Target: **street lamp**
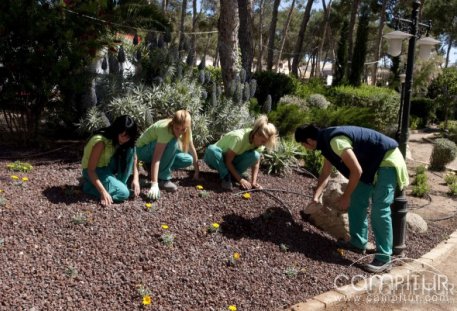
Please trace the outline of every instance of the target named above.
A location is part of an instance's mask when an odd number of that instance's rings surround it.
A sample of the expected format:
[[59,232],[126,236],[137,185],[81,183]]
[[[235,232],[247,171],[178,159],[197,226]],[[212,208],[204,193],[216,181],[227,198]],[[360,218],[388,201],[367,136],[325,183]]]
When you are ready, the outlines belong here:
[[[418,15],[421,2],[418,0],[414,0],[412,12],[410,20],[399,18],[395,18],[399,24],[406,25],[407,32],[399,31],[395,31],[384,36],[394,47],[389,49],[393,56],[398,56],[401,52],[401,41],[407,38],[409,38],[405,78],[402,98],[400,105],[398,132],[397,138],[399,145],[399,149],[406,160],[406,151],[408,139],[409,118],[410,114],[411,99],[414,58],[416,43],[416,39],[421,36],[418,28],[423,27],[428,30],[431,28],[431,23],[426,24],[418,23]],[[391,207],[392,213],[393,239],[393,255],[404,255],[406,234],[406,225],[407,203],[405,191],[396,189],[395,198]],[[421,48],[420,55],[423,58],[431,52],[431,48],[440,41],[430,41],[430,37],[419,40],[418,44]]]

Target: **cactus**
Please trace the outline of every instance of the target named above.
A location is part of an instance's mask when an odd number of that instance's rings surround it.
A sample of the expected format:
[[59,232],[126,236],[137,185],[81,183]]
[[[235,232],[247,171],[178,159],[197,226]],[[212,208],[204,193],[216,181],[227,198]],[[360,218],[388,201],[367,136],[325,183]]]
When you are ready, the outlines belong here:
[[182,79],[183,75],[183,68],[181,63],[178,63],[177,68],[177,77],[180,81]]
[[222,90],[221,86],[218,85],[217,87],[217,91],[216,95],[219,99],[222,94]]
[[163,48],[165,44],[164,37],[164,36],[165,35],[161,34],[158,39],[157,46],[159,48]]
[[218,94],[218,89],[215,82],[212,83],[211,98],[211,105],[214,107],[216,105]]
[[257,86],[257,81],[254,79],[253,78],[250,82],[250,98],[254,97],[256,92]]
[[239,75],[240,77],[240,81],[241,83],[245,83],[246,81],[246,71],[243,67],[240,71]]
[[126,61],[126,58],[124,50],[122,45],[121,45],[118,52],[117,58],[118,62],[122,64],[123,63]]
[[250,98],[250,86],[248,82],[246,82],[244,83],[243,94],[243,101],[248,101]]
[[107,61],[106,56],[104,56],[102,61],[101,66],[102,70],[104,70],[104,72],[107,68]]
[[137,50],[136,55],[136,59],[138,62],[141,61],[142,56],[141,51],[142,50]]
[[208,96],[208,93],[204,90],[202,90],[201,94],[201,98],[202,100],[206,100]]
[[198,77],[201,84],[204,84],[205,82],[205,72],[204,70],[200,70],[199,73]]
[[212,79],[211,80],[211,75],[209,71],[205,71],[205,81],[208,83],[210,83]]
[[206,57],[203,57],[201,60],[200,64],[198,65],[198,69],[200,70],[204,70],[205,68],[206,61]]
[[236,84],[236,87],[235,92],[233,96],[233,101],[238,104],[242,102],[243,96],[243,86],[239,80]]
[[271,112],[272,100],[270,93],[267,97],[267,98],[262,107],[262,111],[263,113],[267,113]]

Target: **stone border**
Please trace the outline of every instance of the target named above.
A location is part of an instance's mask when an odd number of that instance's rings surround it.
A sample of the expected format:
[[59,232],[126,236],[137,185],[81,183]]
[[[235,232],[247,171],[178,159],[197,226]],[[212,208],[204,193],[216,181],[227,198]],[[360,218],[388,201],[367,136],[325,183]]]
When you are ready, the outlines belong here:
[[[357,288],[363,289],[369,283],[374,284],[378,284],[385,288],[389,286],[394,281],[401,285],[401,280],[405,280],[410,275],[423,273],[426,269],[426,265],[437,264],[445,260],[452,250],[457,247],[457,230],[450,235],[448,239],[443,241],[438,244],[430,251],[411,263],[395,267],[388,273],[380,275],[374,275],[357,283]],[[349,300],[358,295],[363,293],[349,284],[321,294],[309,299],[304,302],[297,303],[289,308],[282,310],[289,311],[307,311],[324,310],[329,307],[333,307],[339,304]],[[382,277],[383,282],[379,282]],[[384,282],[387,280],[391,282]]]

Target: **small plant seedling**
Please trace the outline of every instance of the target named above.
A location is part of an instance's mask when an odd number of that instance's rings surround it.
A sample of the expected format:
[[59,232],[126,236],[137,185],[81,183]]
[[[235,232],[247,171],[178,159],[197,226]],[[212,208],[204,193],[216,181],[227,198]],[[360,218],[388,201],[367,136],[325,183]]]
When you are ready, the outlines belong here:
[[198,196],[204,198],[210,197],[209,196],[209,192],[205,190],[202,190],[198,192]]
[[283,243],[281,243],[280,246],[280,250],[283,252],[287,252],[289,250],[289,246]]
[[75,214],[72,218],[72,220],[73,224],[78,225],[82,225],[86,224],[90,222],[90,219],[87,213],[83,213],[82,212]]
[[161,242],[167,246],[171,247],[172,246],[173,246],[175,235],[167,232],[168,233],[163,233],[160,237]]
[[3,196],[0,196],[0,206],[2,207],[6,205],[7,201]]
[[2,238],[0,238],[0,248],[4,246],[4,239]]
[[292,266],[290,266],[286,268],[284,272],[287,277],[290,278],[294,278],[298,275],[299,271],[296,267]]
[[30,172],[33,168],[33,167],[30,163],[26,162],[17,161],[7,164],[7,168],[11,171],[28,172]]
[[230,266],[236,266],[238,262],[239,262],[241,257],[240,253],[236,252],[234,252],[229,258],[227,261],[227,265]]
[[215,233],[219,232],[220,228],[220,224],[218,223],[213,223],[209,225],[208,230],[209,233]]
[[77,277],[78,275],[78,270],[73,266],[68,266],[66,270],[65,269],[65,273],[68,277],[73,278]]

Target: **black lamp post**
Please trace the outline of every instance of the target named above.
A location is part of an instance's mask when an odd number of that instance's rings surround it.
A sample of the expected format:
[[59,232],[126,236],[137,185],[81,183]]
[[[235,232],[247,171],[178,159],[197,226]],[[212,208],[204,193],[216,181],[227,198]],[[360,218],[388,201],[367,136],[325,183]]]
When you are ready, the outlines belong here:
[[[406,159],[406,152],[409,133],[409,123],[411,100],[414,61],[415,55],[416,39],[420,36],[419,31],[419,27],[425,27],[428,31],[431,27],[431,23],[426,24],[418,23],[418,15],[421,2],[418,0],[414,0],[411,18],[410,20],[399,18],[395,18],[399,23],[406,25],[407,33],[396,31],[385,36],[388,39],[404,39],[409,37],[406,71],[404,85],[402,84],[402,89],[397,137],[399,148],[404,158]],[[392,214],[393,236],[393,255],[404,255],[406,235],[406,225],[407,203],[406,195],[404,190],[401,191],[397,188],[394,201],[391,207]],[[393,56],[398,56],[401,52],[401,41],[397,40],[396,45],[400,44],[400,49],[395,52]],[[433,45],[439,42],[433,39],[428,39],[433,41]],[[395,47],[394,41],[390,43]]]

